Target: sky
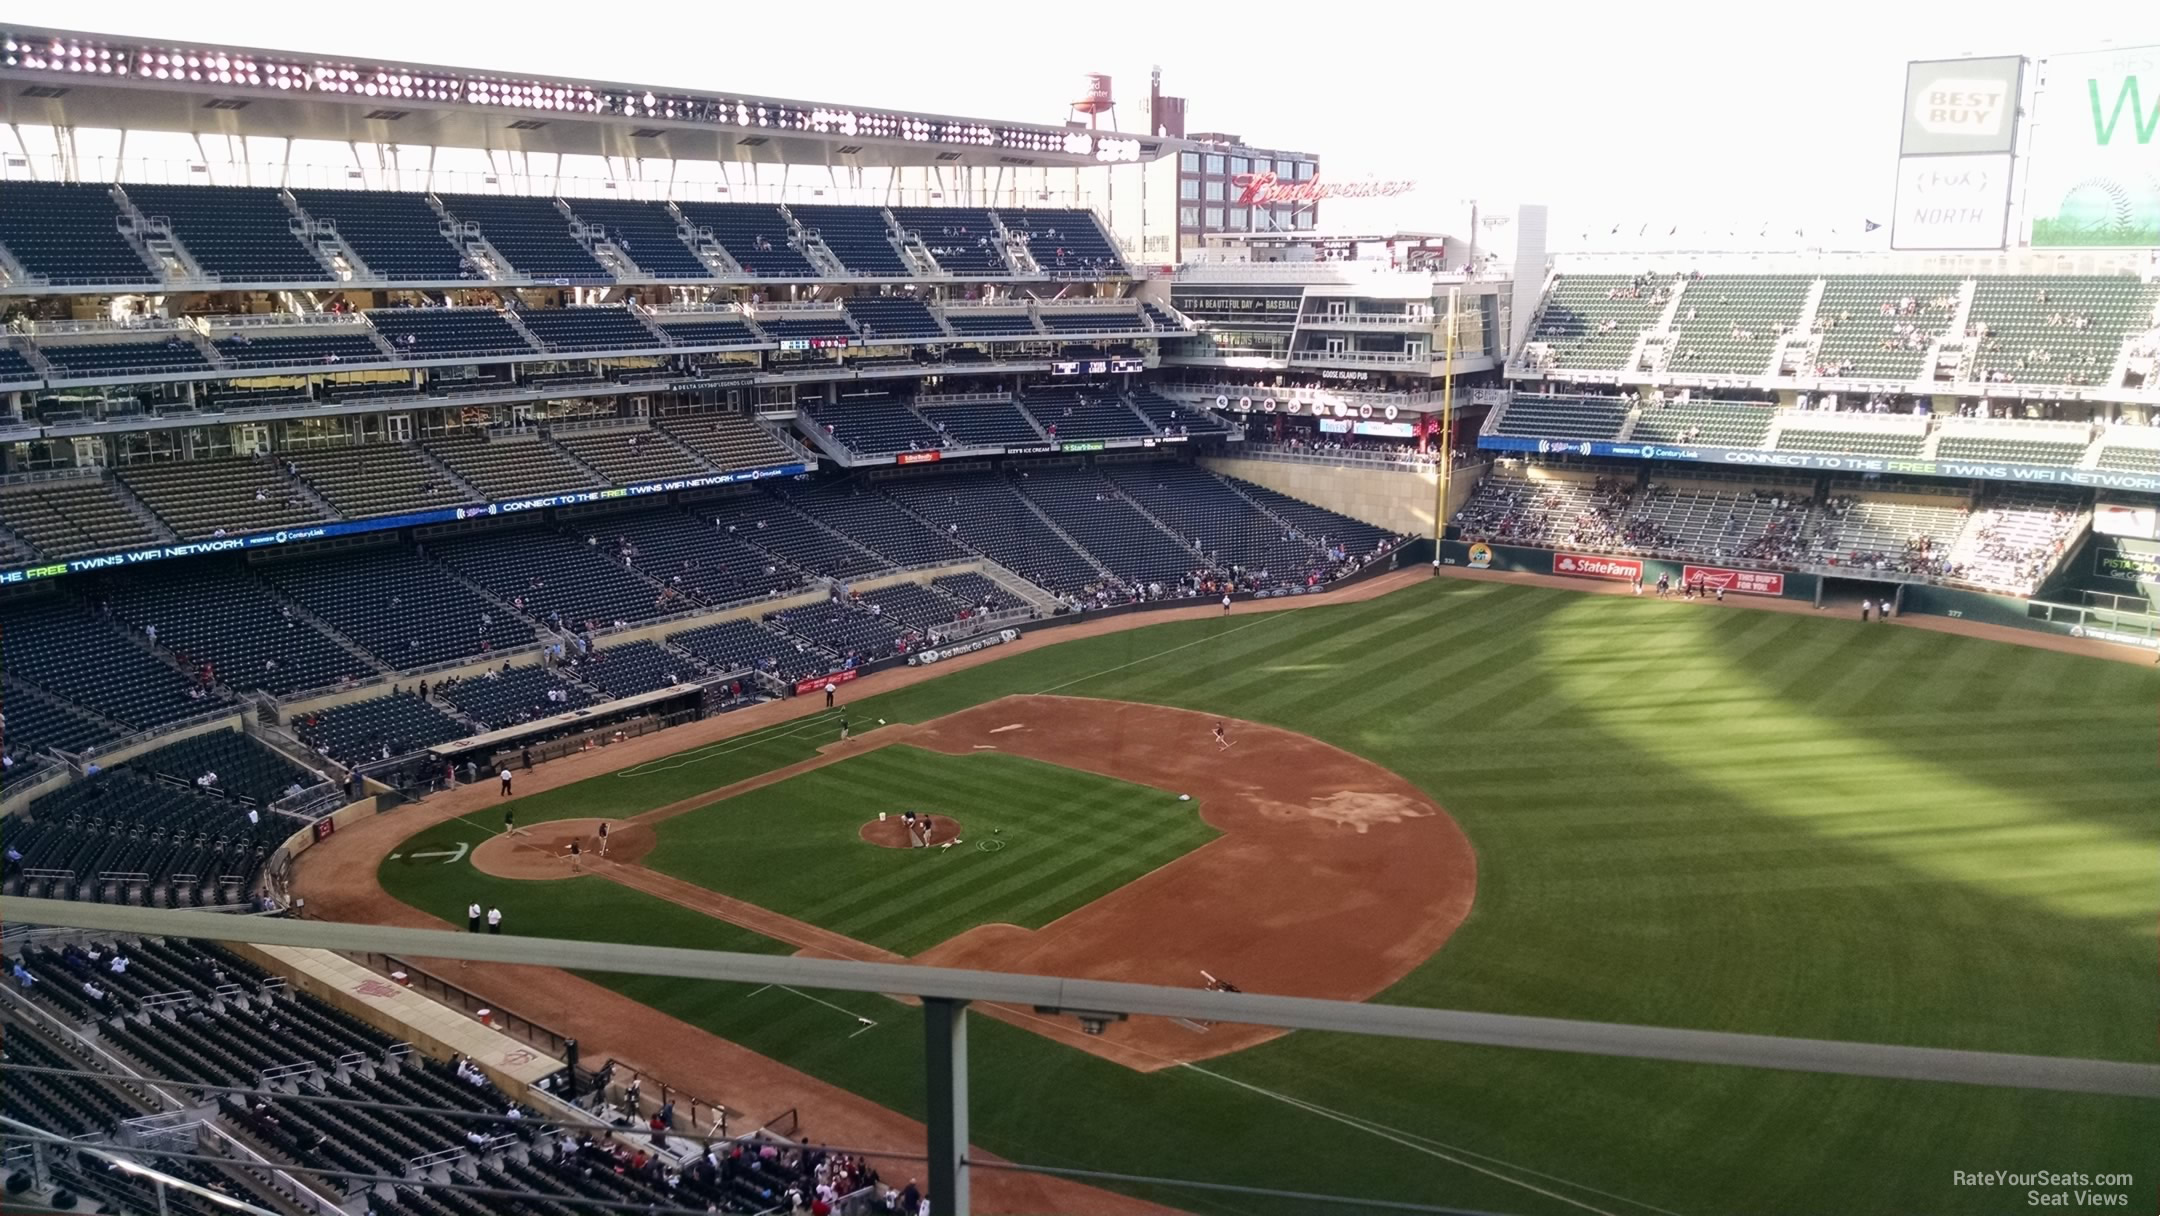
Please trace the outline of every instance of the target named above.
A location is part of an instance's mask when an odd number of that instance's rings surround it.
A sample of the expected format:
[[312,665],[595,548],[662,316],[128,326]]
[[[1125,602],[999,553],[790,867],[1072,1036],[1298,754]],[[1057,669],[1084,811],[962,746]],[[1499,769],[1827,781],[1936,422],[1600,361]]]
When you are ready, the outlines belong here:
[[1863,220],[1888,221],[1906,60],[2052,52],[2160,43],[2160,6],[2127,0],[2067,4],[1827,0],[1803,4],[1629,3],[1452,4],[1332,2],[1014,4],[817,0],[797,13],[786,6],[518,5],[372,0],[360,9],[333,4],[8,0],[4,19],[55,27],[717,90],[1021,121],[1061,123],[1087,72],[1113,76],[1123,130],[1144,128],[1149,69],[1160,66],[1166,93],[1187,97],[1189,130],[1236,132],[1257,145],[1318,153],[1326,179],[1413,178],[1419,188],[1391,203],[1328,203],[1323,227],[1465,230],[1472,198],[1491,216],[1524,201],[1550,204],[1555,247],[1584,234],[1675,225],[1858,230]]

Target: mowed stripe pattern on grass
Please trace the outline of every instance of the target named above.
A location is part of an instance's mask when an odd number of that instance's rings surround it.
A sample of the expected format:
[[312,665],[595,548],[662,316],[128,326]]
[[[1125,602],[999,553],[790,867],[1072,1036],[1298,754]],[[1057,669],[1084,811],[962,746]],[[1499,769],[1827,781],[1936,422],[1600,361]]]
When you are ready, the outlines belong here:
[[[1037,929],[1218,836],[1200,819],[1196,802],[1178,802],[1172,793],[996,752],[954,757],[898,744],[871,750],[659,823],[657,844],[645,866],[895,952],[912,956],[976,925],[999,922]],[[861,841],[860,826],[881,811],[896,816],[908,810],[953,816],[962,825],[962,842],[949,849],[886,849]]]

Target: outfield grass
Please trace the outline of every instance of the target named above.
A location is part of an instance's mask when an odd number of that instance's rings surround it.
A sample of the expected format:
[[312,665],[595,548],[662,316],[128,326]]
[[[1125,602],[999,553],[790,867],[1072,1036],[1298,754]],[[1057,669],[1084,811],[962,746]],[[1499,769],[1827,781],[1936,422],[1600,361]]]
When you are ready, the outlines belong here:
[[[859,716],[917,722],[1015,691],[1117,697],[1260,720],[1311,734],[1404,774],[1452,812],[1479,851],[1478,904],[1444,951],[1381,997],[1397,1003],[1767,1033],[2152,1062],[2160,983],[2151,960],[2160,903],[2153,669],[1856,621],[1442,579],[1362,604],[1165,625],[1038,650],[858,703]],[[1206,1065],[1144,1076],[980,1018],[973,1027],[976,1139],[1012,1158],[1534,1213],[1600,1211],[1619,1213],[1996,1213],[2026,1209],[2024,1193],[1952,1185],[1953,1169],[2033,1169],[2135,1173],[2134,1211],[2153,1206],[2160,1103],[1298,1035]],[[877,1032],[843,1042],[804,1028],[810,1013],[753,1009],[725,987],[609,980],[654,1005],[901,1110],[920,1113],[915,1014],[887,1004]],[[569,913],[543,885],[502,894],[521,931],[704,944],[624,891]],[[392,863],[383,872],[392,892],[455,920],[470,879]],[[1186,1195],[1162,1197],[1199,1212],[1302,1210]],[[634,779],[598,778],[573,787],[589,799],[639,797]]]
[[[872,750],[662,822],[646,866],[904,955],[916,954],[978,924],[1006,923],[1037,929],[1218,836],[1200,819],[1197,802],[1180,802],[1169,792],[1010,755],[950,756],[904,745]],[[858,835],[862,824],[882,810],[896,816],[907,810],[950,815],[962,826],[962,845],[951,849],[893,849],[868,845]]]

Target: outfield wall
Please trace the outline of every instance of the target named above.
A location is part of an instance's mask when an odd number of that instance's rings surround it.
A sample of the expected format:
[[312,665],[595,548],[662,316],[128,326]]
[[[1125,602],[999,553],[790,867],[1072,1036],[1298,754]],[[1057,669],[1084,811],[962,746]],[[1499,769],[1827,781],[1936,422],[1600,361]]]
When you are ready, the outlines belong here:
[[1815,602],[1822,579],[1809,573],[1755,570],[1652,558],[1583,554],[1517,546],[1474,544],[1450,539],[1442,543],[1441,564],[1471,569],[1488,569],[1581,579],[1587,583],[1630,583],[1638,572],[1647,587],[1663,576],[1670,578],[1676,587],[1688,578],[1705,577],[1712,586],[1723,585],[1729,595],[1750,595]]

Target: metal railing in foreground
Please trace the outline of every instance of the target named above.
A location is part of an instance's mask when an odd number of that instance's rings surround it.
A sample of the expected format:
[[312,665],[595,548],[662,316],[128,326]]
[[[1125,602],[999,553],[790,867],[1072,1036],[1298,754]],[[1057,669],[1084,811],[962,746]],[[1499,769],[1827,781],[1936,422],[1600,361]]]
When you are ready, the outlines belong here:
[[0,896],[0,919],[114,932],[391,954],[803,988],[916,996],[922,999],[927,1081],[928,1181],[946,1213],[969,1213],[968,1115],[966,1005],[983,1002],[1078,1018],[1084,1030],[1133,1014],[1610,1057],[2145,1098],[2160,1098],[2160,1065],[1655,1027],[896,964],[861,962],[279,919],[237,918],[205,913]]

